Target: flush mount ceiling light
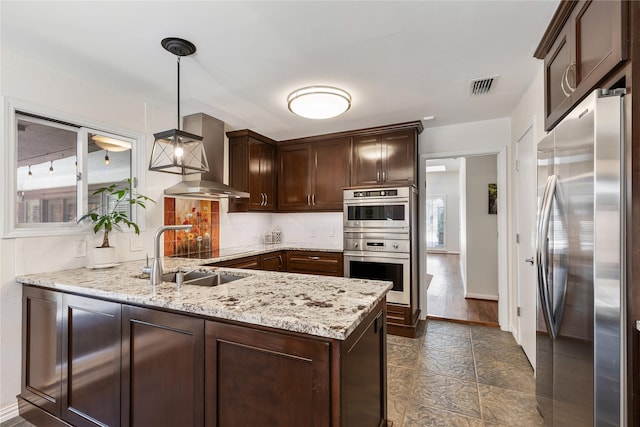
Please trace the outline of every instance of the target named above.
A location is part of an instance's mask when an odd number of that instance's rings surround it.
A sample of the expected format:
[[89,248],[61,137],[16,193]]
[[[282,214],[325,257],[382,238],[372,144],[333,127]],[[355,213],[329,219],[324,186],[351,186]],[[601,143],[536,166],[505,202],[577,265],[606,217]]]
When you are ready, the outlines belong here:
[[310,86],[296,90],[289,95],[287,99],[289,110],[299,116],[311,119],[325,119],[335,117],[346,112],[351,107],[351,95],[347,92],[338,88],[326,86]]
[[195,53],[196,49],[195,45],[184,39],[171,37],[161,40],[162,48],[177,56],[177,111],[178,127],[174,129],[154,134],[155,139],[149,165],[149,170],[182,175],[207,172],[209,169],[201,136],[182,131],[180,125],[180,58]]

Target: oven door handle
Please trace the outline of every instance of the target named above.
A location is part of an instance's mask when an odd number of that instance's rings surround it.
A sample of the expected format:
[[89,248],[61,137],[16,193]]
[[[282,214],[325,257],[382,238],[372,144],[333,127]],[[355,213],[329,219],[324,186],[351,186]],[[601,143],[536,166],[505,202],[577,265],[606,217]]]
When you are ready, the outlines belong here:
[[387,255],[382,253],[372,253],[352,252],[344,251],[344,257],[355,258],[373,258],[389,260],[393,260],[410,261],[410,253],[398,253],[396,257],[395,254],[391,255]]

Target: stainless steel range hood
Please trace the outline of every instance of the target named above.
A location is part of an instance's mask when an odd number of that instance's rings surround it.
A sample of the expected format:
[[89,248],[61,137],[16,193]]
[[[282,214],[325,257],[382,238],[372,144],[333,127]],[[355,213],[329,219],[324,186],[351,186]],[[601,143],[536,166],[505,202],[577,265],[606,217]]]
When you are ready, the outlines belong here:
[[224,149],[224,122],[203,113],[199,113],[183,117],[183,130],[203,137],[203,143],[209,166],[210,172],[201,174],[201,180],[185,180],[164,190],[164,194],[173,197],[185,197],[207,199],[232,198],[249,198],[249,193],[236,190],[223,183]]

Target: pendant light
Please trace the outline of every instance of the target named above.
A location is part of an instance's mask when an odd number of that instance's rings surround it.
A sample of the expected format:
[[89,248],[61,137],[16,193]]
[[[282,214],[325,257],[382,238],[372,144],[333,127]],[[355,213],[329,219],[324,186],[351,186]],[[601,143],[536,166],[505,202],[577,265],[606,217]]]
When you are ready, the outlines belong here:
[[31,169],[31,165],[29,165],[28,168],[28,179],[32,179],[33,177],[33,175]]
[[110,163],[110,159],[108,155],[108,150],[105,150],[105,158],[104,156],[105,165],[107,165],[107,167]]
[[170,130],[154,134],[155,139],[149,165],[149,170],[181,175],[208,172],[209,169],[201,136],[186,132],[180,129],[180,58],[195,53],[196,49],[195,45],[188,41],[180,38],[171,37],[161,40],[162,48],[177,56],[177,129]]
[[49,175],[52,175],[54,172],[53,165],[53,161],[51,160],[50,162]]

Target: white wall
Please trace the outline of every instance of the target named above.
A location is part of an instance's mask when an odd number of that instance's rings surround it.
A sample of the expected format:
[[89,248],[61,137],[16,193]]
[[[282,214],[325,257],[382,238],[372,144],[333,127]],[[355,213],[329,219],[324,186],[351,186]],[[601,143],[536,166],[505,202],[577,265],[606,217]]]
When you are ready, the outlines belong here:
[[446,210],[445,221],[445,241],[443,250],[450,252],[459,252],[460,248],[460,204],[459,172],[439,172],[427,173],[426,184],[426,195],[445,195],[446,199],[445,210]]
[[[467,250],[466,263],[466,284],[465,297],[498,300],[498,237],[497,214],[488,214],[488,184],[497,182],[497,158],[494,154],[489,156],[481,156],[467,157],[466,162],[466,245]],[[500,194],[500,187],[497,192]]]

